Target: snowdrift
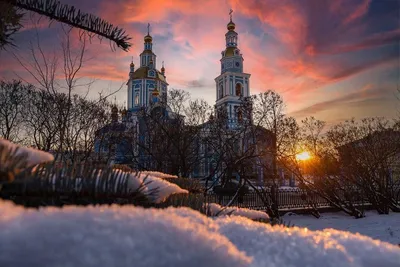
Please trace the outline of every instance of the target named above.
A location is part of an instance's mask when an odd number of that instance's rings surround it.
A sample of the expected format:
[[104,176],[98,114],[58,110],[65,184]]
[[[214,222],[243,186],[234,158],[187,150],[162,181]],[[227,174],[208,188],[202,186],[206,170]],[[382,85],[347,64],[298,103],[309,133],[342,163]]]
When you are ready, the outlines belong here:
[[17,266],[21,267],[40,266],[79,266],[92,267],[133,266],[137,267],[180,266],[213,266],[217,267],[256,266],[297,266],[326,267],[335,266],[370,267],[375,266],[398,267],[400,262],[400,249],[393,245],[363,236],[335,230],[314,231],[298,228],[288,228],[268,225],[237,216],[226,216],[213,219],[187,208],[147,209],[131,206],[112,206],[48,208],[37,210],[31,210],[18,207],[9,202],[0,202],[0,266]]

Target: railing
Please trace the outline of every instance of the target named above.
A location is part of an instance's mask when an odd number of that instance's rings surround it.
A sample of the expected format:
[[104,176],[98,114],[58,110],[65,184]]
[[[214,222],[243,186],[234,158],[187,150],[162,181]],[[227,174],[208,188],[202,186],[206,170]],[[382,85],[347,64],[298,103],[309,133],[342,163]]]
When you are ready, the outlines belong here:
[[[326,208],[331,207],[330,203],[322,197],[314,193],[309,193],[297,188],[291,189],[279,189],[277,193],[277,202],[279,210],[286,210],[307,209],[313,206],[316,208]],[[264,210],[266,205],[264,201],[269,201],[268,193],[264,193],[262,197],[257,192],[249,192],[239,196],[234,200],[232,202],[233,196],[221,195],[223,196],[213,193],[206,194],[206,203],[217,203],[222,205],[226,205],[231,202],[231,206],[234,206],[259,210]],[[366,200],[360,197],[351,203],[356,205],[370,205]],[[400,188],[397,188],[398,191],[400,195]],[[400,198],[396,200],[400,202]]]

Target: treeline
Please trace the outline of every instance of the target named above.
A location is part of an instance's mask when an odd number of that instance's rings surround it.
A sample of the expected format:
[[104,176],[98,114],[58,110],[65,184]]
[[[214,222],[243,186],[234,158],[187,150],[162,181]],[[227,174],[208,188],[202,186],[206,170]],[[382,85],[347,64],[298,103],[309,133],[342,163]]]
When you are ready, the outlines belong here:
[[[135,148],[140,148],[153,158],[152,166],[141,166],[162,171],[167,171],[186,177],[193,173],[201,173],[203,169],[207,188],[219,184],[223,187],[229,185],[233,176],[240,178],[235,193],[231,193],[233,198],[237,198],[244,187],[251,187],[262,197],[271,216],[277,216],[278,199],[277,188],[282,185],[281,171],[295,178],[300,188],[307,192],[306,197],[317,194],[325,199],[333,206],[357,218],[364,216],[365,204],[370,205],[380,213],[386,214],[390,211],[400,211],[400,132],[398,120],[388,120],[384,118],[368,118],[358,121],[351,119],[330,127],[326,127],[326,122],[310,117],[299,122],[287,114],[282,96],[273,91],[269,91],[243,99],[242,103],[235,111],[234,122],[238,127],[228,127],[231,117],[226,110],[214,110],[206,102],[198,100],[192,101],[187,93],[177,90],[172,90],[168,100],[174,116],[173,123],[165,123],[172,118],[165,117],[162,112],[149,112],[144,109],[142,113],[147,131],[146,138],[134,143]],[[297,156],[305,150],[311,155],[306,161]],[[140,155],[133,155],[133,163],[140,166]],[[320,216],[315,208],[315,215]],[[267,186],[261,189],[258,185]]]
[[110,122],[109,110],[112,109],[106,99],[92,100],[76,94],[69,95],[65,93],[48,91],[14,80],[8,82],[4,81],[0,81],[0,136],[15,143],[31,146],[45,151],[49,151],[56,155],[57,160],[73,162],[85,161],[92,156],[94,145],[95,131]]

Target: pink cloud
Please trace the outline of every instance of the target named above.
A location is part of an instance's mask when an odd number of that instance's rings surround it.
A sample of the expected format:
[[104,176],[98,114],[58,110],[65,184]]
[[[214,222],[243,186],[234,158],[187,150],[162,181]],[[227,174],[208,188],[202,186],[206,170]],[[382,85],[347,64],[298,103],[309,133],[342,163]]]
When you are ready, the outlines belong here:
[[[132,57],[137,66],[139,55],[143,49],[143,37],[146,33],[147,23],[151,23],[151,31],[154,43],[153,49],[157,55],[158,69],[165,60],[167,78],[170,86],[189,90],[197,96],[205,92],[204,96],[212,105],[215,100],[215,94],[207,95],[214,90],[214,79],[220,72],[220,53],[225,47],[226,24],[229,20],[228,13],[231,6],[234,10],[234,18],[239,36],[239,47],[244,56],[244,71],[251,74],[251,83],[252,93],[273,89],[284,95],[288,105],[296,106],[313,92],[323,91],[325,87],[347,79],[356,79],[362,72],[390,62],[391,53],[384,53],[381,58],[371,58],[355,55],[367,49],[379,49],[400,39],[399,29],[371,34],[366,31],[368,24],[362,19],[368,16],[370,0],[349,1],[345,0],[326,1],[318,0],[301,1],[295,0],[250,0],[246,1],[230,0],[224,2],[211,0],[199,1],[178,0],[174,1],[146,0],[127,0],[103,1],[98,5],[98,15],[124,28],[132,38],[133,46],[128,53],[118,50],[112,52],[106,40],[100,44],[95,39],[90,46],[87,55],[90,59],[79,75],[93,77],[108,81],[120,81],[128,78],[128,67]],[[49,50],[55,45],[53,40]],[[347,53],[344,60],[341,55]],[[79,40],[75,36],[74,43]],[[323,98],[322,92],[318,97]]]
[[363,17],[368,11],[369,5],[370,7],[371,0],[365,0],[357,6],[354,11],[349,14],[347,18],[342,22],[345,24],[347,24],[352,22],[359,18]]

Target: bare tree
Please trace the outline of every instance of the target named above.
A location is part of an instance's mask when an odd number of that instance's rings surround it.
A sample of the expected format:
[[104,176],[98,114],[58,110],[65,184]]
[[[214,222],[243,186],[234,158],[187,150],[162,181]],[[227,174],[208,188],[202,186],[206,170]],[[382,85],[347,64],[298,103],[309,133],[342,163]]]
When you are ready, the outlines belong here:
[[24,117],[26,113],[26,108],[29,104],[27,96],[32,90],[32,86],[23,84],[19,81],[14,80],[9,82],[0,81],[0,136],[13,142],[21,142],[23,138],[21,131],[23,125]]
[[[71,42],[71,29],[67,30],[63,29],[64,37],[61,43],[62,56],[55,55],[49,56],[48,51],[44,52],[37,35],[36,43],[31,42],[30,59],[25,59],[20,56],[16,56],[17,60],[36,82],[37,87],[34,94],[32,94],[28,114],[27,128],[32,136],[32,143],[37,147],[44,150],[50,150],[56,153],[56,160],[71,161],[87,159],[94,145],[95,130],[104,125],[108,118],[105,114],[108,103],[107,98],[115,92],[105,96],[101,96],[99,100],[88,100],[87,96],[93,82],[81,83],[82,78],[79,74],[87,60],[85,56],[87,49],[87,39],[84,35],[76,45]],[[86,88],[86,94],[77,95],[79,88]]]
[[394,181],[393,177],[400,153],[400,132],[397,125],[390,121],[380,118],[368,118],[357,122],[353,120],[347,121],[332,128],[328,133],[328,139],[334,146],[338,148],[338,155],[341,162],[342,172],[345,179],[349,181],[355,186],[361,189],[362,194],[367,198],[369,203],[381,214],[387,214],[390,210],[400,212],[400,206],[393,194]]

